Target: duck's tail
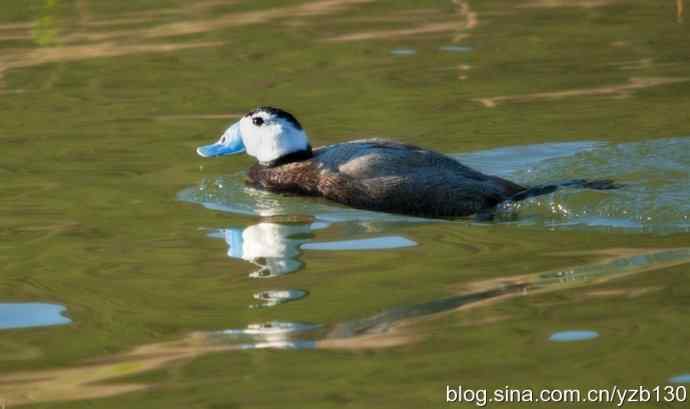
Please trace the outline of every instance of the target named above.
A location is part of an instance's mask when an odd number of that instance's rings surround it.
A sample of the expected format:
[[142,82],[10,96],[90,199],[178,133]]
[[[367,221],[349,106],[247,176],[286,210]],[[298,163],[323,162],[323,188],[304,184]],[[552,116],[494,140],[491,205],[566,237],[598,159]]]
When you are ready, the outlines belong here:
[[528,188],[510,197],[509,201],[521,201],[533,197],[551,193],[561,188],[574,188],[600,190],[609,190],[621,188],[623,186],[611,180],[607,179],[590,180],[582,179],[576,179],[557,183],[537,185]]

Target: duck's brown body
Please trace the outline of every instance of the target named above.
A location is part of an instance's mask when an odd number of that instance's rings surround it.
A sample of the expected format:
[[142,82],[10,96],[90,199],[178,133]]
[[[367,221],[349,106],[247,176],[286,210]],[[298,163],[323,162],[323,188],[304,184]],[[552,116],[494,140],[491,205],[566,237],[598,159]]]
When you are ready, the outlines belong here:
[[493,207],[520,192],[524,192],[527,188],[501,178],[483,174],[465,166],[445,155],[410,145],[378,139],[370,139],[330,145],[316,149],[310,158],[273,167],[257,165],[249,170],[249,181],[252,185],[271,191],[324,197],[333,201],[356,208],[427,217],[458,217],[467,216]]

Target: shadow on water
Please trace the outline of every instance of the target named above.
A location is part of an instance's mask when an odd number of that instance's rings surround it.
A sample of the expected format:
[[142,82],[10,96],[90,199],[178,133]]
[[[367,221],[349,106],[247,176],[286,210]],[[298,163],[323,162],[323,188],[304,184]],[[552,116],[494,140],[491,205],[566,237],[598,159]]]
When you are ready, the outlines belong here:
[[[193,333],[177,341],[140,346],[129,352],[65,369],[18,373],[0,377],[0,391],[12,404],[108,396],[148,388],[152,384],[136,383],[103,383],[109,380],[133,375],[213,352],[255,349],[362,349],[394,347],[422,340],[426,335],[416,324],[462,310],[489,305],[514,298],[598,284],[627,276],[683,264],[690,262],[690,249],[639,249],[621,248],[592,252],[587,255],[601,258],[600,262],[551,271],[460,284],[447,297],[393,308],[357,320],[329,323],[290,321],[256,322],[245,327]],[[248,188],[243,182],[243,174],[202,181],[201,185],[178,192],[178,200],[202,205],[207,208],[249,217],[248,225],[207,229],[208,237],[226,240],[228,257],[249,261],[258,267],[250,276],[257,278],[269,278],[299,270],[304,264],[300,257],[304,252],[325,251],[382,250],[415,246],[415,241],[389,232],[397,226],[437,221],[344,208],[316,199],[277,195]],[[458,155],[460,160],[481,170],[533,184],[579,177],[612,177],[626,184],[624,190],[601,193],[610,206],[595,205],[600,209],[622,209],[617,213],[596,214],[601,225],[631,231],[685,229],[678,221],[687,216],[687,204],[680,199],[688,196],[689,139],[678,138],[619,145],[590,142],[522,146]],[[499,210],[512,215],[507,222],[519,225],[578,228],[590,229],[594,223],[584,223],[593,216],[581,210],[593,208],[591,191],[564,191]],[[256,292],[253,308],[276,306],[307,297],[308,289],[274,289]],[[594,328],[555,331],[546,342],[596,342],[607,335]],[[555,207],[569,209],[566,213],[543,212],[544,203],[554,203]],[[330,229],[341,237],[324,240],[318,237]],[[632,223],[641,215],[651,216],[644,226]],[[682,375],[669,374],[673,382],[684,382]],[[664,204],[675,211],[670,214],[664,213]],[[627,223],[618,222],[623,215],[627,215]]]
[[[233,213],[244,216],[259,216],[259,220],[244,227],[236,226],[212,229],[207,232],[209,237],[226,240],[227,248],[227,257],[251,262],[257,268],[248,275],[252,278],[264,279],[277,277],[300,270],[305,265],[300,256],[306,251],[365,251],[397,249],[415,246],[416,242],[400,235],[385,234],[386,230],[400,224],[425,222],[423,219],[343,208],[325,201],[305,200],[301,197],[278,195],[258,190],[245,186],[243,173],[204,181],[197,187],[186,189],[178,193],[178,200],[202,205],[209,209]],[[280,300],[265,302],[264,307],[306,297],[300,289],[280,289],[270,293],[256,293],[255,299],[272,298],[278,293]],[[318,240],[318,234],[329,230],[341,236],[340,240]]]
[[[612,191],[590,191],[579,189],[564,189],[551,194],[516,203],[508,202],[498,207],[496,222],[545,228],[616,229],[632,232],[664,232],[687,231],[690,227],[690,208],[686,200],[690,195],[690,182],[686,168],[690,168],[690,139],[676,138],[616,145],[590,141],[509,147],[455,156],[462,162],[485,172],[512,179],[528,186],[582,177],[591,179],[610,178],[624,184],[624,188]],[[261,218],[245,227],[228,227],[208,230],[208,237],[226,240],[228,257],[248,261],[258,268],[248,275],[253,278],[271,278],[297,271],[305,266],[300,256],[306,251],[346,251],[385,250],[415,246],[417,243],[403,236],[386,233],[396,226],[413,223],[453,223],[449,221],[440,221],[345,208],[323,200],[260,191],[245,185],[243,173],[203,180],[199,186],[186,189],[178,193],[178,200],[202,205],[208,209]],[[263,302],[253,307],[273,306],[307,297],[308,292],[302,289],[277,289],[254,295]],[[318,239],[319,232],[331,229],[337,232],[343,239],[323,241]],[[496,288],[487,294],[474,294],[473,297],[497,297]],[[447,308],[445,301],[427,308]],[[456,222],[475,223],[465,219]]]
[[[448,314],[515,298],[604,283],[618,278],[688,263],[690,259],[690,248],[660,250],[626,249],[610,249],[590,253],[603,258],[601,262],[564,269],[464,284],[455,294],[445,298],[390,309],[362,319],[330,324],[273,321],[217,331],[192,333],[177,341],[140,346],[126,353],[87,362],[82,366],[62,369],[16,373],[0,377],[0,391],[10,404],[103,397],[145,389],[155,385],[146,383],[106,382],[160,368],[182,360],[187,360],[214,352],[256,349],[345,349],[350,350],[394,347],[422,340],[426,336],[414,327],[420,321],[440,318]],[[548,340],[556,342],[594,341],[606,335],[590,330],[555,332]],[[669,382],[682,383],[687,382],[687,375],[669,375]]]
[[[21,373],[0,377],[0,392],[14,403],[20,403],[107,396],[148,388],[152,384],[138,383],[107,384],[103,381],[133,375],[213,352],[258,349],[365,349],[394,347],[420,341],[427,336],[417,324],[453,313],[516,298],[605,283],[611,280],[690,263],[690,248],[664,249],[611,248],[580,254],[600,258],[599,262],[532,274],[505,276],[494,279],[458,284],[447,297],[388,309],[373,315],[349,321],[325,323],[294,321],[256,322],[245,327],[193,333],[177,341],[140,346],[129,352],[95,361],[74,368]],[[678,138],[617,145],[594,142],[585,142],[514,147],[480,152],[458,156],[463,162],[488,172],[532,184],[583,177],[611,177],[627,185],[623,190],[600,193],[567,190],[500,209],[507,222],[518,225],[578,228],[589,229],[599,225],[629,231],[679,231],[687,227],[678,221],[687,220],[688,174],[690,157],[689,139]],[[258,267],[252,277],[271,277],[298,270],[304,265],[299,256],[306,251],[382,250],[416,245],[412,240],[386,232],[396,226],[435,221],[344,208],[319,200],[270,194],[245,187],[242,174],[202,181],[200,186],[183,190],[178,195],[179,200],[202,205],[207,208],[250,217],[252,221],[245,227],[223,227],[206,231],[209,237],[226,240],[229,257],[250,261]],[[597,342],[608,335],[599,328],[578,328],[553,332],[544,342]],[[254,296],[260,303],[252,307],[274,306],[304,298],[309,293],[303,289],[281,289],[258,292]],[[342,236],[341,240],[319,240],[319,233],[333,228]],[[686,382],[685,375],[669,374],[669,382]],[[569,209],[565,212],[544,212],[545,203],[554,203],[548,208]],[[595,215],[582,211],[591,207],[602,211]],[[648,218],[641,222],[641,214]]]
[[[416,246],[416,242],[400,235],[383,233],[396,224],[425,221],[421,219],[363,211],[335,206],[327,202],[315,201],[305,201],[299,197],[277,195],[261,191],[245,186],[243,173],[226,177],[219,177],[212,180],[204,180],[198,187],[186,189],[178,193],[178,200],[200,204],[207,208],[247,216],[259,216],[259,220],[244,227],[232,226],[208,230],[207,234],[209,238],[223,239],[227,245],[227,256],[234,259],[245,260],[257,268],[248,275],[251,279],[270,279],[298,271],[304,267],[302,256],[303,252],[366,251],[399,249]],[[307,290],[293,288],[282,288],[258,292],[253,296],[259,302],[249,306],[252,308],[270,307],[305,298],[309,294]],[[328,240],[321,240],[317,237],[322,231],[331,233]],[[332,239],[334,233],[339,235],[341,239]]]
[[[599,226],[636,231],[674,231],[687,229],[688,208],[685,199],[690,194],[686,168],[690,167],[690,140],[679,138],[617,145],[591,141],[511,147],[458,155],[459,160],[473,167],[527,184],[536,184],[582,177],[591,178],[610,177],[627,185],[619,191],[591,192],[580,190],[566,190],[520,203],[509,203],[499,208],[499,221],[520,225],[580,228]],[[240,174],[211,181],[206,180],[198,187],[185,190],[178,195],[179,200],[201,204],[210,209],[245,215],[311,217],[315,222],[290,225],[260,222],[243,229],[231,228],[209,234],[224,238],[229,246],[228,256],[253,261],[261,258],[274,261],[261,265],[255,276],[281,274],[300,268],[299,255],[302,250],[379,249],[416,244],[403,237],[389,236],[323,243],[311,240],[313,233],[334,223],[348,224],[350,234],[356,234],[358,226],[378,226],[377,233],[397,223],[432,223],[428,220],[341,208],[326,202],[305,198],[275,195],[245,187]],[[304,339],[290,341],[293,335],[303,333],[305,326],[282,322],[252,327],[251,336],[271,335],[270,343],[267,339],[242,347],[317,348],[322,345],[354,346],[358,337],[367,336],[369,342],[375,334],[390,333],[396,327],[415,318],[428,317],[470,305],[606,280],[638,272],[689,262],[690,251],[686,249],[652,251],[630,250],[608,250],[613,257],[608,262],[552,272],[475,284],[482,289],[420,304],[395,308],[368,318],[334,325],[313,342],[306,343]],[[567,331],[553,335],[555,341],[575,341],[592,331]],[[248,334],[239,330],[221,332],[226,335]],[[276,341],[276,333],[285,338]]]
[[[330,224],[321,222],[311,223],[291,223],[289,224],[264,221],[244,228],[228,228],[209,232],[210,237],[224,238],[228,246],[228,257],[245,260],[254,264],[260,268],[249,275],[253,278],[268,278],[282,275],[299,270],[304,264],[299,258],[303,250],[328,251],[382,250],[415,246],[415,242],[404,237],[391,235],[360,238],[354,238],[359,234],[354,229],[344,232],[348,240],[324,241],[316,241],[312,239],[316,231],[329,228]],[[354,224],[348,227],[359,227]]]

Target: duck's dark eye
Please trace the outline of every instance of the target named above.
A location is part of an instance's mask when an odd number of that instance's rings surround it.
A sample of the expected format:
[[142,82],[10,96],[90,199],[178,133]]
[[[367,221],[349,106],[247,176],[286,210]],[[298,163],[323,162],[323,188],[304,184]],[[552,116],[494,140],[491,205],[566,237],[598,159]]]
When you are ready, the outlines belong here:
[[252,121],[255,126],[260,126],[264,124],[264,122],[263,118],[259,117],[255,117],[251,119],[253,120]]

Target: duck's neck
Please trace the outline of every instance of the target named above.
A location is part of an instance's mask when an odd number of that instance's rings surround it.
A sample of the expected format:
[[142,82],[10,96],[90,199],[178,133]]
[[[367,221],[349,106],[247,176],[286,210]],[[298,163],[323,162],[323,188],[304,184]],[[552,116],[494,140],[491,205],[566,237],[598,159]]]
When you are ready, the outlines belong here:
[[306,148],[298,151],[295,151],[268,162],[259,162],[260,166],[270,167],[274,167],[283,165],[288,163],[295,162],[303,161],[312,158],[313,154],[311,146],[307,144]]

